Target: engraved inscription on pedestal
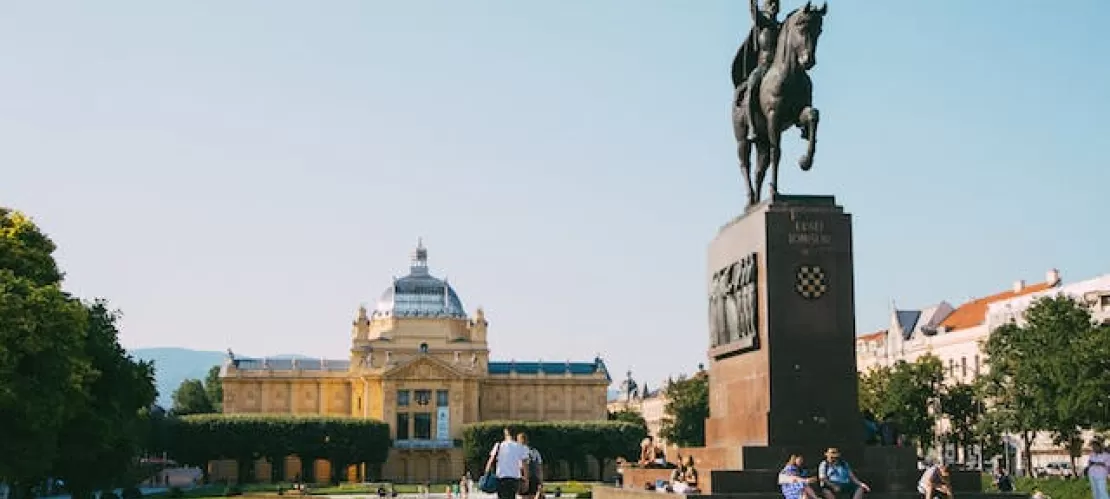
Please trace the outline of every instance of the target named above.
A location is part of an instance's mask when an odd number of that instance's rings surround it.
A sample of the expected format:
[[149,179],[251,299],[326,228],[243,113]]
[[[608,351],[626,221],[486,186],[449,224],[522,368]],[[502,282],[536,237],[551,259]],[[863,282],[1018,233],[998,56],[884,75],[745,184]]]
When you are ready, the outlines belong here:
[[716,271],[711,278],[709,300],[710,346],[714,357],[726,356],[757,349],[758,345],[758,262],[756,253],[752,253]]

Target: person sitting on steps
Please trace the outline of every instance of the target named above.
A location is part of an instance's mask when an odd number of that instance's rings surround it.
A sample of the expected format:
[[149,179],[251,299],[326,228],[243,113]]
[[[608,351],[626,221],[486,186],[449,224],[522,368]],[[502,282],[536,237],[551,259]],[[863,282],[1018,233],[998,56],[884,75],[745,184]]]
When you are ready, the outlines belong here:
[[924,495],[924,499],[934,499],[939,495],[943,496],[947,499],[954,499],[950,481],[950,474],[948,465],[942,462],[930,466],[928,466],[922,475],[918,484],[918,492]]
[[852,499],[862,499],[864,494],[870,491],[870,487],[856,476],[847,462],[841,460],[839,449],[831,446],[825,453],[826,458],[819,466],[819,477],[822,488],[839,497],[848,497]]
[[[779,474],[778,481],[784,499],[820,499],[813,487],[818,483],[817,477],[810,477],[804,466],[804,457],[799,454],[793,454]],[[831,492],[824,491],[824,499],[833,499]]]

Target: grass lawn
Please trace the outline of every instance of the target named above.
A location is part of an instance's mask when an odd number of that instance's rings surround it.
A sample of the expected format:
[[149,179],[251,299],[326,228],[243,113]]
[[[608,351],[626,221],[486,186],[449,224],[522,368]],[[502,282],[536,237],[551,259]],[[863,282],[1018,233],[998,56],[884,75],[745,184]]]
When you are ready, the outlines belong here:
[[[310,495],[376,495],[379,485],[383,485],[388,489],[390,483],[371,483],[369,484],[342,484],[338,486],[316,487],[310,487]],[[550,496],[558,486],[564,495],[579,495],[589,492],[596,483],[590,482],[567,481],[545,483],[545,490]],[[287,483],[278,484],[246,484],[240,488],[245,496],[256,495],[274,495],[279,487],[285,490],[287,495],[291,498],[298,497],[297,493],[290,493],[291,484]],[[207,485],[183,491],[183,497],[189,499],[195,499],[223,497],[227,487],[222,485]],[[401,494],[411,494],[419,492],[419,484],[394,484],[392,488]],[[430,492],[434,494],[442,494],[449,483],[431,484]],[[164,493],[147,496],[150,497],[166,497]]]
[[[1019,477],[1014,480],[1016,491],[1023,494],[1029,494],[1035,486],[1052,499],[1089,499],[1091,495],[1089,483],[1085,477],[1071,479],[1053,478],[1039,478]],[[990,475],[983,475],[983,491],[995,491]]]

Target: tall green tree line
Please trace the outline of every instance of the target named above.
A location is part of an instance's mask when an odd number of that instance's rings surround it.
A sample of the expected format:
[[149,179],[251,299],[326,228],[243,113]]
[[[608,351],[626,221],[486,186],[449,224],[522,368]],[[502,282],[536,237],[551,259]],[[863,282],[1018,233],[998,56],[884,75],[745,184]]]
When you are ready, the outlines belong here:
[[150,407],[156,397],[152,364],[133,360],[118,344],[117,313],[103,300],[82,301],[62,289],[63,275],[53,257],[55,245],[30,218],[17,211],[0,207],[0,428],[4,428],[4,438],[0,438],[0,481],[11,484],[16,498],[29,497],[34,486],[50,476],[64,480],[74,497],[88,497],[95,490],[119,486],[141,445],[142,410]]

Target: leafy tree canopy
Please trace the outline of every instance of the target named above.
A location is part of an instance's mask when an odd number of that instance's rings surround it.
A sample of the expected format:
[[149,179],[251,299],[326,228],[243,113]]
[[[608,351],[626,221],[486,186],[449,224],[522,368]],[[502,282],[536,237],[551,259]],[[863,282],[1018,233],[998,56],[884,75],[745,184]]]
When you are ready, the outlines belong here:
[[180,416],[198,414],[208,414],[216,412],[208,397],[204,384],[200,380],[194,379],[184,379],[172,395],[173,406],[171,412],[175,415]]
[[664,390],[667,400],[661,425],[660,436],[668,441],[684,447],[697,447],[705,445],[705,421],[709,416],[709,384],[708,373],[701,371],[690,377],[681,376],[676,380],[669,380]]
[[[1004,325],[994,330],[982,347],[987,359],[989,370],[982,380],[991,408],[1000,414],[992,418],[1002,430],[1022,434],[1027,451],[1031,445],[1034,431],[1051,431],[1058,444],[1074,448],[1079,428],[1105,424],[1110,406],[1105,395],[1110,389],[1110,327],[1094,324],[1086,306],[1073,298],[1061,294],[1039,299],[1026,310],[1021,321]],[[1026,451],[1026,469],[1031,469],[1031,461]]]
[[0,207],[0,428],[4,428],[4,438],[0,438],[0,480],[15,484],[17,494],[24,495],[35,481],[46,477],[57,454],[57,443],[62,426],[73,413],[73,404],[85,400],[84,385],[92,370],[82,351],[86,336],[87,314],[81,302],[60,290],[61,275],[52,256],[54,245],[28,218],[18,212]]
[[936,413],[927,409],[935,406],[940,397],[943,378],[943,366],[939,358],[932,355],[925,355],[912,362],[899,361],[892,367],[882,367],[871,370],[861,376],[859,388],[859,399],[861,410],[868,411],[880,419],[890,418],[895,424],[900,432],[926,449],[933,444],[936,419]]
[[608,413],[608,421],[616,421],[625,422],[642,426],[646,429],[647,425],[646,421],[640,412],[629,408],[625,408],[620,410]]
[[221,367],[219,365],[211,367],[204,382],[205,391],[210,404],[213,408],[214,412],[222,412],[223,391],[222,384],[222,380],[220,376]]

